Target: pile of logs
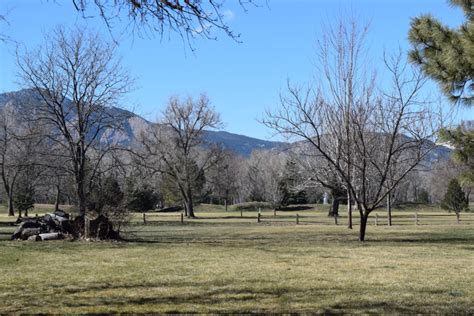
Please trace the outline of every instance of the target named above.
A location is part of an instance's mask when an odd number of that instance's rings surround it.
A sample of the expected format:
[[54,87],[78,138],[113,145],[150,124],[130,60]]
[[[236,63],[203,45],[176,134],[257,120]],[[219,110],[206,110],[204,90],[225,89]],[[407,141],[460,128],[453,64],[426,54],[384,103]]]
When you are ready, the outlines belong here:
[[37,240],[35,241],[62,239],[67,236],[76,236],[76,232],[70,220],[70,215],[65,212],[59,210],[52,213],[50,213],[40,217],[33,217],[31,218],[27,217],[19,219],[20,224],[11,237],[12,240],[18,239],[25,240]]
[[[119,239],[118,233],[113,230],[113,226],[107,217],[101,215],[93,220],[86,220],[83,216],[79,216],[72,220],[69,213],[59,210],[53,213],[49,213],[43,216],[38,217],[26,217],[19,219],[19,225],[11,237],[12,240],[30,240],[35,241],[54,240],[67,238],[74,239],[80,238],[107,239]],[[86,222],[89,226],[89,229],[85,229]]]

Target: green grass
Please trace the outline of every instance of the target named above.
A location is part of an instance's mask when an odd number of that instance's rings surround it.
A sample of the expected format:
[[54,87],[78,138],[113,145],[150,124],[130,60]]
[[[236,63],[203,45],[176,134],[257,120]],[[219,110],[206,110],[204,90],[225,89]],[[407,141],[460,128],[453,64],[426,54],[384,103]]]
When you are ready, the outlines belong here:
[[[357,242],[357,226],[352,231],[345,228],[345,216],[340,219],[341,225],[336,226],[321,205],[309,210],[279,211],[275,217],[272,210],[263,210],[261,223],[256,222],[256,212],[226,212],[220,207],[201,206],[197,213],[198,219],[187,220],[181,225],[178,213],[152,213],[147,215],[147,224],[143,225],[141,214],[137,214],[124,235],[128,242],[82,242],[77,241],[23,242],[5,240],[15,227],[0,226],[0,313],[51,313],[164,312],[185,313],[194,312],[217,313],[253,312],[270,313],[310,312],[407,313],[474,313],[474,214],[461,214],[462,225],[455,225],[455,216],[434,208],[405,209],[394,213],[394,227],[383,226],[383,212],[379,212],[379,226],[375,226],[373,216],[367,231],[367,243]],[[421,216],[421,225],[415,226],[413,216],[415,210]],[[294,222],[297,212],[300,216],[300,226]]]

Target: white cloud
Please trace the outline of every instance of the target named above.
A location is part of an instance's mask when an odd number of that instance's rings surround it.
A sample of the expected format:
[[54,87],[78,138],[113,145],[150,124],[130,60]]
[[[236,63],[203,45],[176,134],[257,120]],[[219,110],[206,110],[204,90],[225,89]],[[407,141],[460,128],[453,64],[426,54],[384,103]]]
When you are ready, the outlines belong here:
[[225,9],[222,13],[223,18],[225,22],[229,22],[233,20],[235,18],[235,14],[232,10],[228,9],[226,11]]

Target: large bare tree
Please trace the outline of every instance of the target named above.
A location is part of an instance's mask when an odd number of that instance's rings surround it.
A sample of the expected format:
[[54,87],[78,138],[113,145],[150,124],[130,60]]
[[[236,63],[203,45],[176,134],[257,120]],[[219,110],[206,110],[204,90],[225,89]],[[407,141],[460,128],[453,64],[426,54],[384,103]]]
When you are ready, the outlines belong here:
[[[333,117],[336,129],[329,134],[337,133],[340,137],[334,151],[333,159],[339,159],[344,165],[347,176],[346,182],[351,182],[353,168],[351,151],[353,146],[350,124],[350,115],[357,103],[372,98],[374,75],[367,72],[368,66],[364,47],[369,25],[360,23],[355,15],[344,18],[340,17],[334,25],[326,28],[323,37],[317,42],[317,70],[324,80],[320,82],[320,88],[326,91],[325,97],[327,102],[330,102],[338,113],[338,117]],[[348,228],[352,229],[352,192],[347,189],[348,223]]]
[[220,116],[211,106],[207,96],[202,95],[196,100],[189,98],[183,101],[177,97],[171,97],[161,119],[151,128],[142,134],[141,141],[143,163],[155,173],[159,173],[165,175],[174,182],[180,193],[185,205],[185,212],[189,218],[194,218],[194,196],[196,183],[203,174],[218,158],[215,151],[210,148],[204,148],[205,142],[203,138],[203,132],[207,129],[219,128],[221,124]]
[[[382,93],[381,89],[375,89],[374,80],[352,77],[360,86],[354,87],[347,81],[351,78],[353,68],[347,65],[357,62],[352,58],[357,56],[356,51],[361,51],[364,45],[350,44],[348,53],[343,49],[346,39],[360,39],[359,32],[355,24],[349,24],[349,28],[341,27],[340,22],[336,28],[335,43],[342,42],[339,50],[328,51],[323,48],[321,54],[336,54],[331,58],[323,58],[325,72],[321,82],[317,82],[315,89],[300,89],[289,86],[289,96],[283,96],[280,109],[276,111],[269,111],[264,123],[278,132],[307,142],[333,170],[343,182],[348,193],[349,206],[354,201],[360,215],[360,225],[359,240],[364,241],[368,217],[371,212],[384,204],[387,197],[394,189],[428,154],[435,146],[435,135],[440,126],[437,119],[437,113],[431,109],[430,105],[423,102],[421,92],[425,78],[415,69],[406,68],[401,55],[386,59],[387,68],[392,80],[389,85],[390,90]],[[398,172],[393,172],[396,165]]]
[[39,104],[35,104],[30,108],[29,119],[33,119],[48,131],[47,137],[51,148],[57,147],[49,153],[68,160],[65,164],[57,167],[62,167],[73,176],[76,188],[76,199],[81,215],[85,214],[88,182],[92,177],[101,160],[110,147],[101,137],[108,130],[118,129],[124,118],[116,117],[109,108],[116,105],[121,97],[130,89],[132,82],[128,73],[121,67],[120,60],[115,57],[115,46],[105,41],[97,35],[80,28],[68,29],[59,26],[47,36],[43,45],[34,50],[27,50],[18,53],[17,58],[21,78],[24,85],[32,90],[39,98]]

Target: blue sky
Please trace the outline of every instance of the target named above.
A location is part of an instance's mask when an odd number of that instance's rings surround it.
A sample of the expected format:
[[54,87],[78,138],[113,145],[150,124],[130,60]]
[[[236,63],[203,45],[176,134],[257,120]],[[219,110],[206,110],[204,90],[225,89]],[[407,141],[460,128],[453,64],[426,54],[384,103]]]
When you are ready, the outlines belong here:
[[[278,106],[279,93],[284,89],[287,78],[296,83],[305,83],[317,76],[314,72],[316,40],[321,36],[323,24],[328,24],[342,14],[355,11],[362,21],[371,21],[368,42],[370,58],[381,68],[382,52],[400,48],[408,50],[407,35],[411,18],[422,13],[430,13],[450,25],[457,25],[464,19],[460,10],[450,7],[445,0],[266,0],[256,0],[265,5],[244,12],[237,4],[237,0],[227,0],[225,7],[231,28],[241,35],[242,43],[237,43],[220,32],[216,32],[217,40],[196,39],[193,44],[194,54],[178,36],[154,37],[121,36],[119,51],[125,65],[136,79],[136,89],[123,100],[123,106],[153,121],[163,108],[171,95],[194,96],[202,92],[207,93],[216,109],[220,112],[227,131],[265,139],[271,137],[271,132],[255,120],[263,116],[264,111]],[[75,11],[71,0],[0,0],[0,13],[8,12],[9,25],[1,24],[1,32],[30,48],[40,44],[45,33],[58,24],[71,25],[86,25],[103,33],[106,39],[112,39],[105,26],[99,18],[84,19]],[[0,43],[0,93],[20,89],[16,82],[15,47],[12,43]],[[473,110],[463,109],[458,114],[458,118],[474,119]],[[117,22],[115,28],[117,37],[123,26]]]

